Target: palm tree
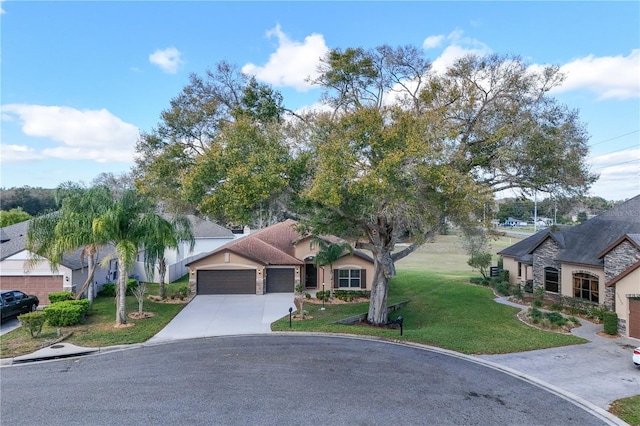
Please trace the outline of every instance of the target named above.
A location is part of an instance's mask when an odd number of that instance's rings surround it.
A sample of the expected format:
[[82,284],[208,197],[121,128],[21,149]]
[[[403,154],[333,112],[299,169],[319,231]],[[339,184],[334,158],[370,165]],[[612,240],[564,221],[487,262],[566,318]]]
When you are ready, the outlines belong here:
[[96,262],[99,249],[103,243],[92,231],[92,224],[94,219],[105,212],[112,202],[110,190],[106,187],[96,187],[85,189],[78,186],[71,187],[67,184],[58,188],[65,191],[65,197],[61,201],[60,209],[56,212],[50,213],[34,218],[29,224],[27,235],[27,249],[33,254],[29,262],[32,266],[44,258],[48,259],[53,271],[57,270],[62,261],[64,255],[81,248],[81,259],[86,257],[88,270],[87,278],[80,289],[74,294],[76,299],[81,298],[88,288],[88,299],[92,302],[94,296],[93,283],[96,267]]
[[116,325],[126,324],[126,289],[127,279],[137,257],[139,248],[144,251],[145,268],[153,268],[160,255],[167,248],[177,248],[180,242],[184,240],[192,241],[193,237],[190,230],[190,225],[184,229],[165,219],[156,212],[153,204],[134,190],[125,190],[120,198],[113,203],[106,212],[94,219],[92,228],[94,233],[100,240],[110,243],[115,249],[119,269],[116,290]]
[[177,239],[178,242],[189,242],[189,251],[193,250],[196,243],[191,231],[191,223],[185,216],[179,215],[171,216],[170,222],[174,231],[173,235],[167,236],[167,240],[160,238],[148,242],[144,248],[145,258],[145,271],[148,277],[153,278],[155,274],[155,268],[156,262],[158,267],[159,283],[159,294],[162,299],[166,294],[165,285],[166,263],[166,259],[164,255],[165,249],[172,246],[173,239]]
[[338,243],[330,243],[321,238],[317,237],[315,239],[319,246],[319,250],[314,259],[314,263],[316,267],[321,267],[325,265],[330,265],[330,277],[333,277],[333,272],[332,265],[347,251],[351,254],[353,254],[353,248],[348,242]]

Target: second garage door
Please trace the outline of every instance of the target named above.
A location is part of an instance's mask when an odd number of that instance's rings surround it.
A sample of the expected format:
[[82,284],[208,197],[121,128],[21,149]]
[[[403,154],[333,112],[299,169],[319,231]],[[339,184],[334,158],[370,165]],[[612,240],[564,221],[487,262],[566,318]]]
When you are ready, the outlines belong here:
[[197,278],[197,294],[256,294],[256,274],[255,270],[216,270],[214,271],[198,271]]
[[294,293],[294,269],[267,269],[267,293]]
[[640,300],[633,299],[629,299],[629,318],[628,333],[629,337],[640,339]]

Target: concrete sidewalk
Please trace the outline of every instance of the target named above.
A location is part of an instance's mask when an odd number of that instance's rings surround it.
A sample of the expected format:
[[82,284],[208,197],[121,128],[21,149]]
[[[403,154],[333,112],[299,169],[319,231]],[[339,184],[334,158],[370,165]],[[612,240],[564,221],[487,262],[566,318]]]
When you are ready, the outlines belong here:
[[290,307],[295,310],[293,293],[272,293],[263,295],[198,295],[162,330],[148,341],[150,343],[206,337],[230,335],[239,335],[271,333],[270,324],[274,321],[287,315]]

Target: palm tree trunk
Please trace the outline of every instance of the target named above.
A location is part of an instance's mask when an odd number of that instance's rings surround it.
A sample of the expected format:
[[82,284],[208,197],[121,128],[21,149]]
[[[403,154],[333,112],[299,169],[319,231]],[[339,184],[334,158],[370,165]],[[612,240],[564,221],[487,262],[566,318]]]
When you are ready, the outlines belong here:
[[[95,256],[95,251],[91,251],[87,253],[88,263],[88,275],[86,280],[82,286],[80,290],[75,293],[74,298],[77,300],[82,298],[87,289],[93,289],[92,285],[95,274],[96,267]],[[93,301],[93,293],[94,292],[90,291],[88,297],[91,304]]]
[[161,258],[158,259],[159,281],[159,294],[162,299],[164,299],[166,295],[165,283],[166,267],[166,263],[165,259],[161,257]]
[[[126,324],[126,302],[127,280],[127,274],[121,268],[118,272],[118,281],[116,291],[116,325],[122,325]],[[119,265],[124,265],[125,263],[123,259],[119,259]]]

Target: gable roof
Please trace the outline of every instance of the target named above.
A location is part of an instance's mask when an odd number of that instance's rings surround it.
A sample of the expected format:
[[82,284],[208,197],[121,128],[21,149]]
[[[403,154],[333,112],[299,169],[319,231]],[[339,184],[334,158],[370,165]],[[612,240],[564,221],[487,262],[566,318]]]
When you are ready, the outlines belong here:
[[597,258],[602,258],[608,253],[624,241],[627,241],[633,245],[636,249],[640,250],[640,234],[625,234],[619,238],[608,246],[598,254]]
[[[232,241],[205,255],[200,258],[223,251],[229,251],[239,255],[266,265],[304,265],[305,262],[295,257],[295,244],[308,236],[301,235],[295,228],[298,222],[289,219],[262,229],[245,237]],[[371,258],[363,253],[355,250],[353,254],[373,262]],[[325,238],[337,241],[337,237],[330,236]]]
[[552,236],[560,248],[555,260],[561,262],[598,266],[603,266],[604,261],[600,254],[618,240],[625,235],[634,235],[630,238],[635,239],[635,235],[640,233],[640,194],[615,207],[578,225],[566,227],[560,227],[555,233],[548,229],[535,234],[503,250],[499,254],[521,259],[529,259],[535,249],[547,238]]
[[[2,236],[2,241],[0,244],[0,261],[26,250],[26,243],[27,233],[30,221],[26,221],[5,227],[0,229],[0,233]],[[61,265],[73,270],[78,270],[87,266],[86,262],[83,255],[83,247],[64,255],[62,260]],[[115,252],[115,250],[111,245],[100,246],[98,253],[98,263],[105,257]]]
[[[231,239],[235,237],[231,230],[217,224],[194,215],[186,215],[186,217],[190,222],[194,238],[227,238]],[[169,220],[173,217],[167,213],[162,215],[165,219]]]

